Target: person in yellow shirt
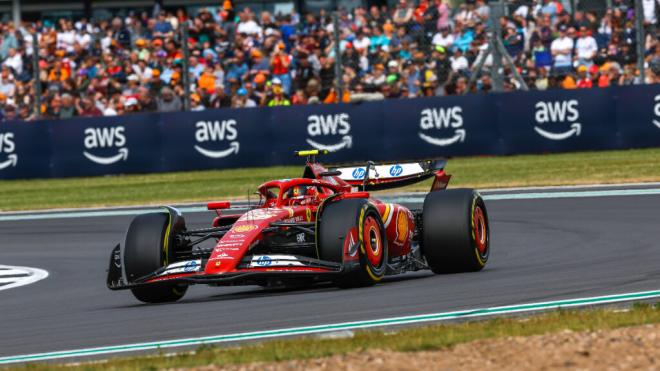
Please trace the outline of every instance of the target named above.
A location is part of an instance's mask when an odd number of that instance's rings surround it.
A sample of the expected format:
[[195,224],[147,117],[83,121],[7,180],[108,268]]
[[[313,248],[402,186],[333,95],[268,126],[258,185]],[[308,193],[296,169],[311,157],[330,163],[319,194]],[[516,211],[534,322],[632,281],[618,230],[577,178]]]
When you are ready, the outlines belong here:
[[270,107],[277,106],[290,106],[291,104],[290,100],[286,96],[283,91],[282,86],[282,81],[278,78],[274,78],[272,81],[272,88],[273,98],[266,104]]

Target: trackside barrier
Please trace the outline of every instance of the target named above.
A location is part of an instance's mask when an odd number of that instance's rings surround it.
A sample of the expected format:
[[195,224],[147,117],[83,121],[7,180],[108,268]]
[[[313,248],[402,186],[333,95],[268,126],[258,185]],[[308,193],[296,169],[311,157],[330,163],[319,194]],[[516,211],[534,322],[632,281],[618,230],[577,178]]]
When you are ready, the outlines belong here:
[[317,105],[274,108],[222,109],[195,112],[139,114],[116,117],[86,118],[25,123],[13,122],[0,124],[0,179],[64,177],[128,173],[141,173],[296,164],[300,161],[292,156],[293,150],[309,148],[329,149],[334,152],[324,161],[337,162],[368,160],[399,160],[443,156],[520,154],[634,148],[660,146],[660,84],[571,91],[565,90],[393,100],[355,104]]

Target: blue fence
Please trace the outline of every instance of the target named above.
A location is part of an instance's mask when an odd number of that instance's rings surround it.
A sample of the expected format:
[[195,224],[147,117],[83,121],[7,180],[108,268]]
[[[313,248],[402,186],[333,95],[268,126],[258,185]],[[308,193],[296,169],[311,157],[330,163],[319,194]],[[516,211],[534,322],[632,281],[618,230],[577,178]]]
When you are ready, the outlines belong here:
[[61,177],[127,173],[139,173],[292,164],[301,162],[292,156],[293,150],[311,148],[328,149],[334,152],[324,161],[335,162],[366,160],[399,160],[443,156],[559,152],[660,146],[660,85],[601,89],[497,94],[385,101],[356,104],[321,105],[274,108],[226,109],[189,113],[140,114],[127,116],[0,124],[0,179]]

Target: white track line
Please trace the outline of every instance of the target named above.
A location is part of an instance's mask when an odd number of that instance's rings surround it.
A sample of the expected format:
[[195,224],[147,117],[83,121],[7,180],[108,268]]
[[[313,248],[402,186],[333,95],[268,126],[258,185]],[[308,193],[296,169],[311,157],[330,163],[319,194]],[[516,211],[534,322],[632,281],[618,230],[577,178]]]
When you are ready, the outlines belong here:
[[198,346],[206,344],[228,343],[240,341],[265,339],[315,334],[358,329],[377,328],[461,319],[508,315],[516,313],[531,313],[563,308],[571,308],[627,302],[646,300],[658,300],[660,296],[660,290],[652,291],[636,292],[602,296],[577,298],[493,307],[483,308],[476,308],[456,311],[358,321],[279,329],[179,339],[165,340],[143,343],[138,343],[70,350],[20,355],[0,357],[0,364],[5,364],[101,355],[151,350],[161,350],[167,348],[172,348]]
[[[48,272],[41,269],[28,267],[10,266],[0,265],[0,283],[10,283],[5,285],[0,286],[0,291],[6,290],[31,284],[44,279],[48,277]],[[3,277],[11,274],[14,275],[22,274],[22,277]]]

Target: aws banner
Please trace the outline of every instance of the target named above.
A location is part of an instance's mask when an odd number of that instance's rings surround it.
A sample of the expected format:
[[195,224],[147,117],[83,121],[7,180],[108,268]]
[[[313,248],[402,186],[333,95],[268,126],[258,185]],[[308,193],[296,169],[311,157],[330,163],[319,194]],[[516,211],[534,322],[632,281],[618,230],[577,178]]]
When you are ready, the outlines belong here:
[[162,171],[160,158],[161,152],[158,114],[139,114],[119,117],[83,118],[55,121],[48,123],[50,127],[51,167],[51,173],[53,177],[77,176],[82,175],[98,175],[122,173],[144,173]]
[[504,147],[504,153],[562,152],[584,150],[611,149],[619,147],[616,123],[616,113],[617,107],[616,98],[607,89],[590,89],[590,90],[535,92],[524,94],[505,94],[500,96],[497,122]]
[[49,136],[49,126],[32,123],[2,123],[0,126],[0,178],[4,179],[25,178],[45,178],[51,175],[50,169],[51,161],[51,150]]
[[163,171],[176,171],[198,169],[231,168],[253,166],[262,166],[270,163],[271,151],[269,121],[269,110],[253,109],[244,109],[209,110],[200,112],[174,113],[162,116],[162,124],[159,129],[162,147],[160,152],[163,161],[162,166]]
[[298,164],[302,161],[292,156],[294,150],[313,148],[332,151],[324,162],[397,161],[434,157],[561,152],[660,146],[660,84],[602,89],[562,90],[391,100],[353,104],[319,105],[261,108],[207,110],[199,112],[140,114],[115,117],[85,118],[53,121],[0,123],[0,179],[82,176],[129,173],[141,173]]

